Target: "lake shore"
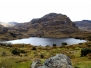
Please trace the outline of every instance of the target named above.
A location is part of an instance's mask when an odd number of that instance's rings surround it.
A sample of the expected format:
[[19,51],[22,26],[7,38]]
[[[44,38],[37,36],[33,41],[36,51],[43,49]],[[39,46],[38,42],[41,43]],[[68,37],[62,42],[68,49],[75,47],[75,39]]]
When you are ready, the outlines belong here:
[[21,39],[16,40],[6,41],[7,43],[18,44],[29,44],[39,46],[41,45],[42,46],[50,45],[51,47],[53,44],[57,44],[55,45],[60,46],[62,43],[66,43],[70,45],[75,44],[86,42],[86,40],[77,39],[73,38],[58,38],[60,39],[56,38],[45,38],[33,37],[29,37],[31,38]]

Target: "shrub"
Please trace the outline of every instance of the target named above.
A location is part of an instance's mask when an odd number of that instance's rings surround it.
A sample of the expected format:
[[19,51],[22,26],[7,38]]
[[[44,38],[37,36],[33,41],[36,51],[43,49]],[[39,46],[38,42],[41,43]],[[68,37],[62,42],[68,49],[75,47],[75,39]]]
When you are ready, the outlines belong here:
[[67,45],[67,44],[68,43],[64,42],[60,45],[64,46]]
[[79,37],[75,37],[75,39],[81,39]]
[[44,56],[43,53],[42,55],[41,53],[40,58],[42,58],[43,60]]
[[32,50],[36,50],[36,47],[33,47]]
[[20,55],[20,50],[16,48],[12,50],[12,54],[16,55]]
[[79,43],[79,45],[82,45],[84,43]]
[[53,47],[56,47],[58,45],[54,44],[53,43]]
[[48,45],[46,45],[46,47],[51,47]]
[[90,53],[91,53],[91,49],[89,48],[83,48],[81,51],[81,57],[85,56]]

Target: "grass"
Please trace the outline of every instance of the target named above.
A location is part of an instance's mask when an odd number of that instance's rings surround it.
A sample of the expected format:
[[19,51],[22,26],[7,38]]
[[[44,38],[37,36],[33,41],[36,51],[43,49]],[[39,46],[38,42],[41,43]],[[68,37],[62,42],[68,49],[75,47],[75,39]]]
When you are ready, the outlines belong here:
[[[43,63],[45,59],[49,59],[48,58],[56,55],[57,54],[62,54],[60,53],[65,54],[71,58],[72,64],[75,68],[91,68],[91,64],[90,66],[91,62],[91,58],[90,60],[87,56],[83,57],[80,57],[81,51],[82,48],[86,48],[88,44],[90,44],[91,42],[87,42],[85,43],[72,45],[63,47],[62,46],[58,46],[52,47],[48,46],[44,47],[40,46],[35,46],[36,50],[32,50],[33,47],[35,47],[29,44],[15,44],[11,47],[0,46],[0,68],[2,67],[11,68],[30,68],[32,61],[34,61],[36,59],[40,58],[42,63]],[[13,48],[18,48],[19,50],[23,50],[27,53],[20,53],[19,57],[18,55],[15,55],[11,54],[12,49],[15,49]],[[6,56],[1,56],[2,54],[2,52],[6,52]],[[44,57],[41,58],[41,53]]]

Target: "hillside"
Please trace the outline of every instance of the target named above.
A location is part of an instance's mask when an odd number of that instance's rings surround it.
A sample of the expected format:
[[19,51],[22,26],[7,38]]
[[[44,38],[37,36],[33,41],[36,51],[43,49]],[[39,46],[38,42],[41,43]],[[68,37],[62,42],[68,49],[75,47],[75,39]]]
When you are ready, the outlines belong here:
[[83,20],[81,21],[77,21],[75,22],[79,29],[85,31],[90,31],[91,33],[91,21],[89,20]]
[[[77,37],[81,38],[85,38],[90,35],[89,32],[78,31],[80,30],[76,27],[75,23],[72,22],[69,17],[66,16],[66,15],[54,13],[51,13],[47,14],[40,18],[33,19],[29,22],[21,23],[15,23],[17,22],[13,23],[14,24],[16,24],[12,27],[5,27],[3,26],[5,31],[2,31],[5,33],[1,34],[3,33],[0,33],[0,40],[9,40],[18,39],[32,37],[41,37],[56,38],[60,38],[75,37],[73,38]],[[12,24],[12,22],[10,23]]]
[[78,31],[77,26],[76,28],[75,24],[69,19],[70,18],[65,15],[53,13],[48,13],[50,14],[45,15],[41,18],[33,19],[29,22],[25,23],[20,23],[15,26],[15,28],[20,28],[16,30],[19,30],[17,31],[23,32],[27,31],[27,35],[33,36],[46,37],[54,37],[58,38],[62,37],[66,37],[67,36],[63,34],[67,34],[74,33],[76,31]]

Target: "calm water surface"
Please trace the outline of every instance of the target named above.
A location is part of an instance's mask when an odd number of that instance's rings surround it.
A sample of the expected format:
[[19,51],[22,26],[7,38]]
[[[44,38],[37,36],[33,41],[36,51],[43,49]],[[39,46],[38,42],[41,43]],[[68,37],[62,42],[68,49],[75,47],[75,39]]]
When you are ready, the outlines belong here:
[[54,44],[59,45],[61,45],[62,42],[66,42],[68,44],[76,44],[86,42],[86,40],[83,40],[71,38],[63,38],[59,39],[53,38],[43,38],[33,37],[29,37],[31,38],[21,39],[9,41],[8,42],[15,44],[19,43],[18,44],[24,43],[25,44],[30,44],[38,46],[38,45],[47,46],[45,45],[50,45],[50,46]]

